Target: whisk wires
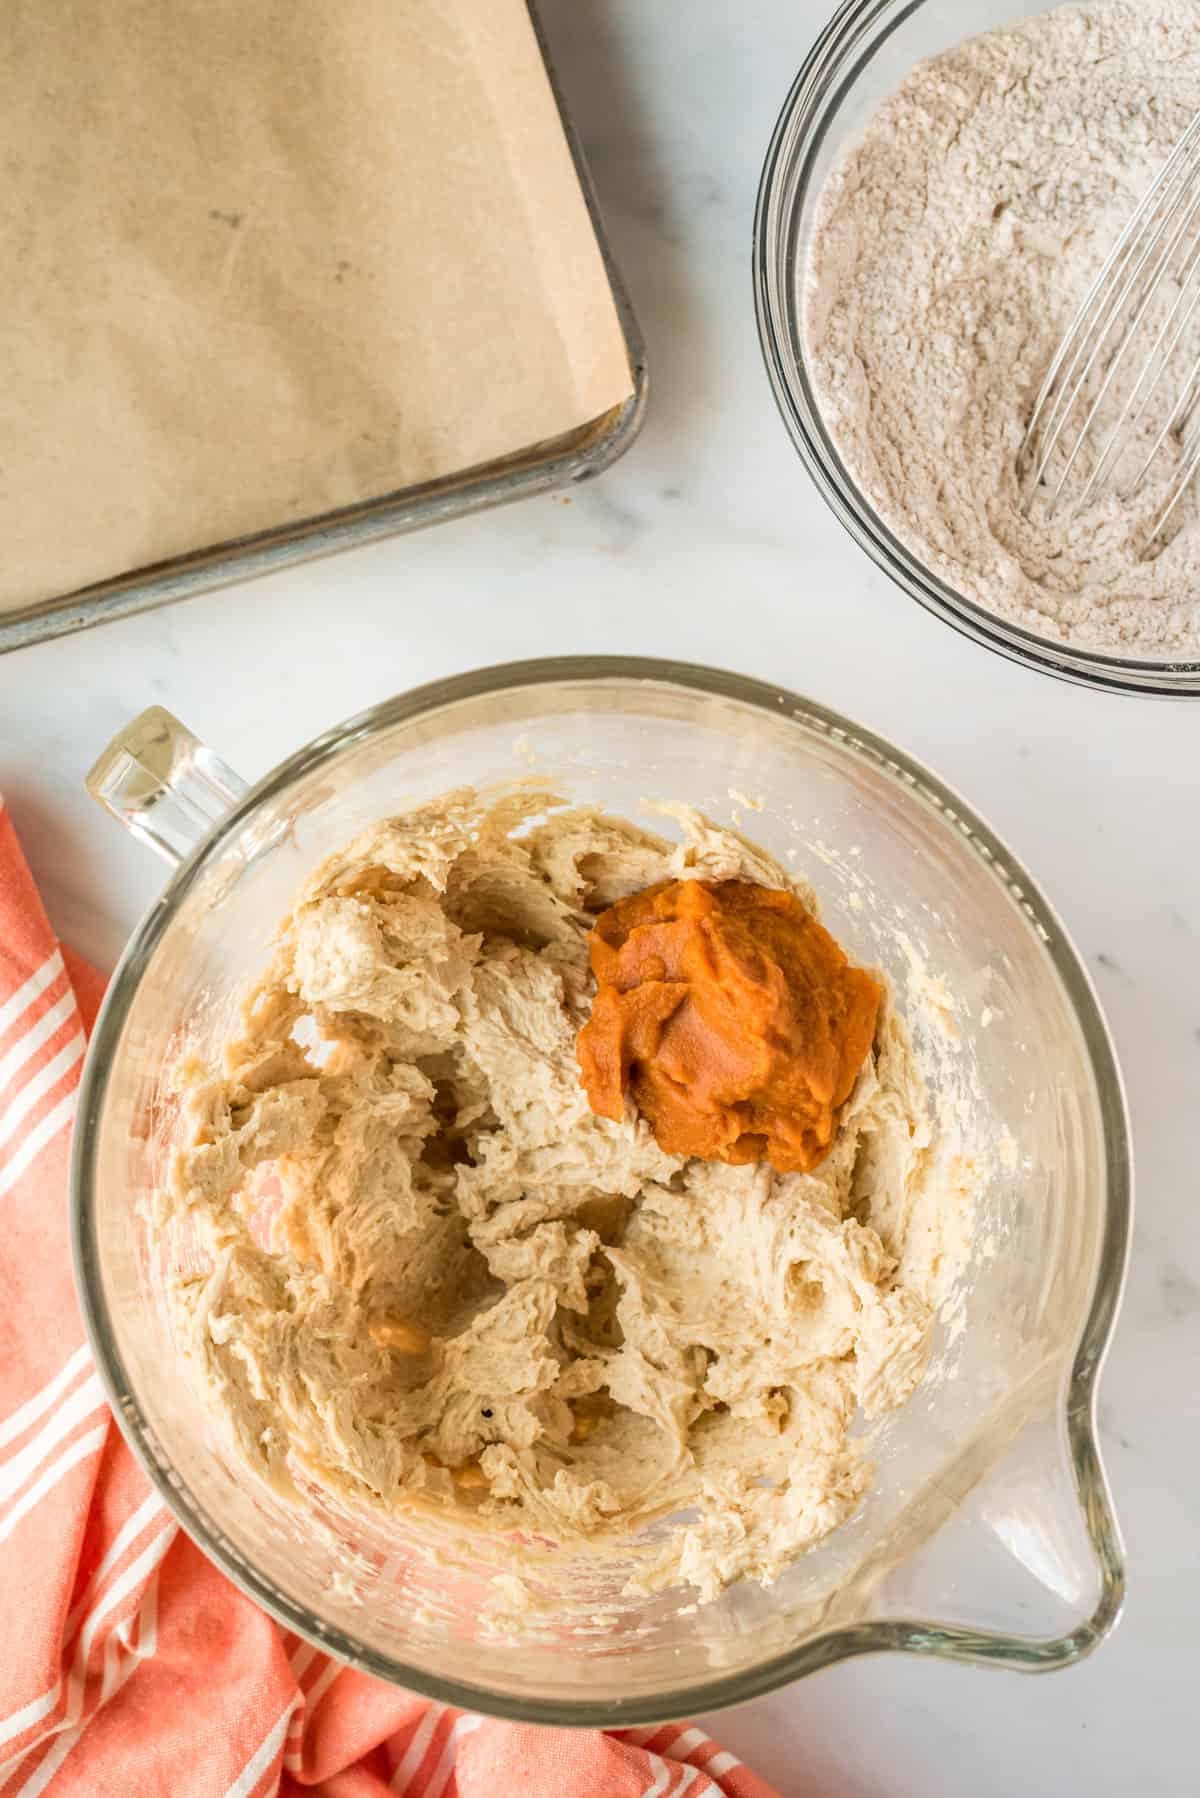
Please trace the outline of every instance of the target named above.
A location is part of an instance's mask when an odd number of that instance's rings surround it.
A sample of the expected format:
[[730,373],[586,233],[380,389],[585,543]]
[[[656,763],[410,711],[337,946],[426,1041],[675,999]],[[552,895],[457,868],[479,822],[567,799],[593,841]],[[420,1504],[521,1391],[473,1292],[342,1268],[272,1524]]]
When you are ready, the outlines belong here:
[[[1082,507],[1120,466],[1152,401],[1161,398],[1167,371],[1176,370],[1177,388],[1166,419],[1127,491],[1137,492],[1173,433],[1182,450],[1146,546],[1157,540],[1200,466],[1200,432],[1184,435],[1200,388],[1200,353],[1180,380],[1175,363],[1200,303],[1200,117],[1198,113],[1129,218],[1066,332],[1038,393],[1017,461],[1028,511],[1056,459],[1047,511],[1053,516],[1085,451],[1104,431],[1103,442],[1072,507]],[[1160,295],[1165,306],[1173,282],[1176,290],[1160,322],[1155,323]]]

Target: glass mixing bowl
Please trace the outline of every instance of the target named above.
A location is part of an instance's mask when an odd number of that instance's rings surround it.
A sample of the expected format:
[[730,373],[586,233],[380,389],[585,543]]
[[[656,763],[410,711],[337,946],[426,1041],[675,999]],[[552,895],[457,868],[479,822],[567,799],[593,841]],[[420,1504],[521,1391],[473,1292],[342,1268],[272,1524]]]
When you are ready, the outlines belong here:
[[[1031,1669],[1060,1667],[1084,1655],[1115,1623],[1124,1586],[1121,1546],[1094,1438],[1095,1382],[1118,1302],[1130,1225],[1131,1169],[1121,1082],[1095,995],[1063,927],[1015,858],[961,800],[899,750],[822,707],[780,689],[708,669],[613,657],[520,664],[454,678],[396,698],[319,737],[251,789],[158,708],[122,733],[88,778],[94,795],[178,866],[115,972],[89,1051],[74,1142],[74,1219],[78,1282],[96,1356],[126,1436],[187,1532],[232,1579],[287,1626],[357,1667],[460,1706],[540,1722],[627,1726],[744,1700],[844,1657],[882,1648]],[[173,1132],[163,1077],[183,1047],[213,1057],[301,879],[366,824],[467,782],[500,790],[537,772],[568,800],[636,818],[646,798],[683,800],[726,822],[742,811],[749,834],[814,880],[828,924],[859,959],[889,970],[927,1066],[914,955],[928,991],[953,994],[957,1054],[993,1146],[977,1203],[973,1254],[926,1386],[873,1431],[877,1481],[863,1509],[768,1588],[742,1582],[699,1609],[689,1588],[637,1599],[621,1591],[632,1561],[548,1551],[538,1576],[534,1628],[514,1631],[499,1605],[487,1543],[446,1543],[414,1517],[380,1518],[289,1503],[234,1461],[188,1386],[157,1285],[161,1248],[139,1202],[163,1180]]]
[[975,641],[1021,663],[1059,677],[1113,691],[1200,695],[1200,662],[1126,657],[1042,637],[998,616],[949,586],[888,528],[849,473],[825,424],[809,376],[802,325],[802,282],[822,188],[841,152],[864,128],[881,100],[901,83],[916,63],[972,36],[1048,10],[1051,0],[844,0],[810,52],[792,86],[772,138],[760,184],[754,232],[754,288],[760,339],[774,393],[791,437],[817,487],[856,542],[910,597]]

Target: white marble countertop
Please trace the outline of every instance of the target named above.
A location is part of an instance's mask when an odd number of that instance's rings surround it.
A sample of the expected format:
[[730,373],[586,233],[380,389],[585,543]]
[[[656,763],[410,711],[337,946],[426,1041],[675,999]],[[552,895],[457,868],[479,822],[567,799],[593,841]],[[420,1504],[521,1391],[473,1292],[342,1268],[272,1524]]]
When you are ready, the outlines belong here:
[[831,0],[752,0],[720,9],[545,0],[546,26],[650,350],[653,395],[644,434],[621,464],[587,488],[345,555],[0,660],[0,783],[58,930],[106,966],[160,881],[158,866],[98,813],[83,794],[83,772],[113,729],[152,700],[168,705],[247,776],[254,776],[323,727],[399,689],[474,665],[545,653],[620,649],[704,661],[772,679],[847,711],[895,740],[967,794],[1044,884],[1091,965],[1118,1043],[1133,1111],[1141,1200],[1129,1293],[1103,1387],[1104,1448],[1130,1558],[1128,1611],[1116,1635],[1078,1670],[1037,1678],[885,1657],[844,1665],[719,1719],[713,1728],[792,1798],[970,1792],[977,1798],[1180,1798],[1197,1790],[1193,1618],[1200,1610],[1200,1254],[1195,1171],[1200,1082],[1200,854],[1197,850],[1200,707],[1094,695],[1018,669],[972,645],[914,606],[859,554],[807,482],[774,409],[756,342],[748,264],[758,168],[779,103]]

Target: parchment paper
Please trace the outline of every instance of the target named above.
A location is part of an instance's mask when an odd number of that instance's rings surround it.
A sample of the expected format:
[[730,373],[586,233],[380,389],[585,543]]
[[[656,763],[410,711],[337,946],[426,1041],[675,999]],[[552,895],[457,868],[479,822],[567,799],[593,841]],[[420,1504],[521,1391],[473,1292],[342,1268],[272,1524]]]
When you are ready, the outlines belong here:
[[9,611],[166,558],[476,466],[574,429],[624,400],[632,385],[610,290],[523,0],[0,0],[0,609]]

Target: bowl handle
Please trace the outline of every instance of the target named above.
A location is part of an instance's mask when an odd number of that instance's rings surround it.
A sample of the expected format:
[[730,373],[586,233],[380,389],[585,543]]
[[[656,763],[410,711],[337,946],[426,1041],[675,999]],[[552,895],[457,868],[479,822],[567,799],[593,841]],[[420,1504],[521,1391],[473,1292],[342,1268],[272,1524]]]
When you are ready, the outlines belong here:
[[248,789],[244,781],[166,709],[152,705],[119,731],[89,771],[85,783],[89,794],[134,835],[174,867],[181,863]]

